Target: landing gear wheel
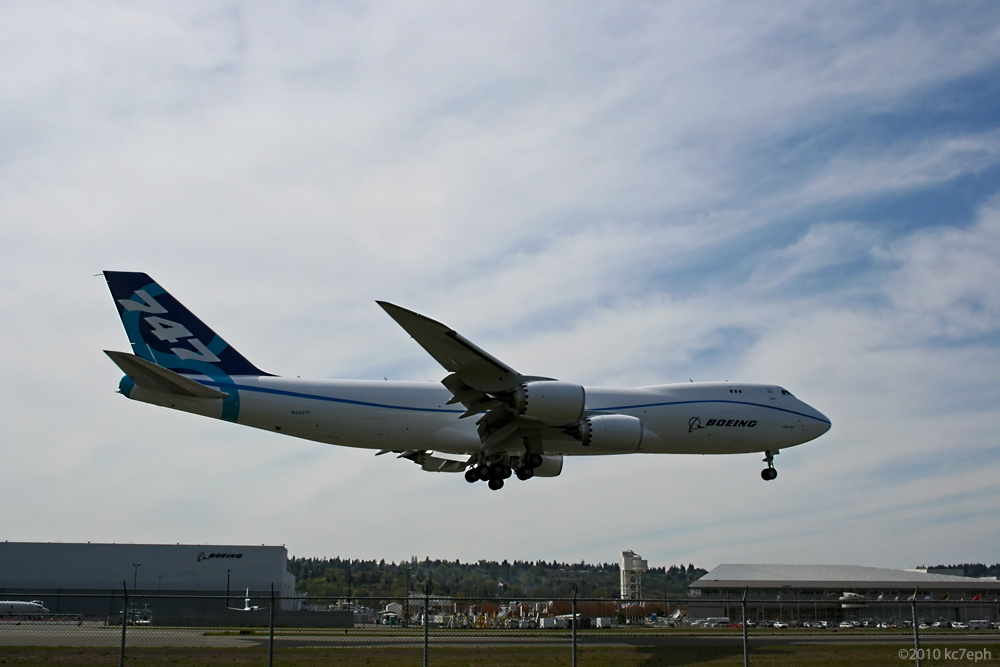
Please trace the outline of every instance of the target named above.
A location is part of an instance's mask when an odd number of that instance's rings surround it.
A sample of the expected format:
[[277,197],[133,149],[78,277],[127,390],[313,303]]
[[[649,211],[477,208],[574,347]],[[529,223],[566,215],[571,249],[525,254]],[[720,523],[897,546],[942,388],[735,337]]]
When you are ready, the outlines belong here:
[[777,472],[773,465],[774,455],[780,452],[776,451],[766,450],[765,455],[764,462],[766,462],[768,467],[761,472],[761,477],[766,481],[774,480],[777,476]]
[[478,465],[475,469],[478,479],[482,481],[486,481],[490,479],[490,466],[486,465]]
[[508,466],[504,466],[503,469],[502,475],[501,475],[503,479],[509,479],[512,473],[512,469]]
[[536,453],[532,453],[527,456],[526,466],[532,468],[532,469],[537,468],[542,465],[543,461],[542,456]]
[[465,472],[464,476],[467,482],[472,483],[479,481],[479,476],[476,468],[468,468]]
[[520,480],[524,481],[529,479],[534,476],[534,472],[533,468],[521,466],[516,471],[516,475]]
[[500,489],[504,486],[504,482],[503,478],[491,478],[488,484],[490,489],[495,491]]

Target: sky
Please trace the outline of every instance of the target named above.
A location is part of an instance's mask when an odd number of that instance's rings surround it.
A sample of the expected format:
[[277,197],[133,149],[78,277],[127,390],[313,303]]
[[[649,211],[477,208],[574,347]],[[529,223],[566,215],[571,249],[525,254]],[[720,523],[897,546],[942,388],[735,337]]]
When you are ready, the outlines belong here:
[[[0,1],[0,421],[0,483],[9,509],[0,515],[1,539],[18,541],[285,545],[293,556],[402,560],[411,558],[614,562],[628,548],[656,567],[679,563],[823,563],[894,567],[1000,561],[1000,24],[1000,5],[992,2],[285,2],[56,2]],[[780,384],[831,418],[830,433],[777,456],[778,480],[760,480],[761,454],[722,456],[643,455],[568,459],[559,478],[512,481],[499,492],[366,450],[328,446],[133,402],[116,393],[121,373],[101,351],[129,349],[101,270],[146,271],[261,369],[301,377],[439,381],[446,373],[374,303],[384,299],[441,320],[520,372],[602,387],[722,380]]]

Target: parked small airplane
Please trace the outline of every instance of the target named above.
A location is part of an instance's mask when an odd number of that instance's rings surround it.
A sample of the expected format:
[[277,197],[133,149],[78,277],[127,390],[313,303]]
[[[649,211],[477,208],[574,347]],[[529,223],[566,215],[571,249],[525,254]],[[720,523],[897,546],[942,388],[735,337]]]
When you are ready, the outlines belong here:
[[249,595],[249,590],[247,587],[245,595],[245,604],[243,608],[227,607],[227,609],[232,610],[246,612],[259,610],[262,608],[256,605],[252,606],[250,604],[251,599]]
[[864,595],[852,592],[844,592],[839,598],[842,608],[845,609],[859,608],[868,601],[866,600]]
[[32,616],[39,616],[50,613],[41,600],[27,601],[8,601],[0,601],[0,616],[15,616],[19,617]]
[[513,472],[520,479],[557,476],[562,472],[564,456],[648,453],[721,454],[764,452],[767,466],[760,475],[767,481],[777,477],[772,458],[781,450],[813,440],[830,429],[831,420],[784,389],[774,385],[721,382],[671,384],[632,388],[587,387],[546,377],[521,374],[440,322],[384,301],[377,303],[449,373],[440,383],[349,380],[307,380],[271,375],[252,364],[145,273],[104,271],[132,348],[132,353],[105,351],[125,374],[119,385],[120,394],[136,400],[329,444],[374,449],[413,461],[429,472],[464,472],[467,482],[486,481],[492,490],[500,489]]

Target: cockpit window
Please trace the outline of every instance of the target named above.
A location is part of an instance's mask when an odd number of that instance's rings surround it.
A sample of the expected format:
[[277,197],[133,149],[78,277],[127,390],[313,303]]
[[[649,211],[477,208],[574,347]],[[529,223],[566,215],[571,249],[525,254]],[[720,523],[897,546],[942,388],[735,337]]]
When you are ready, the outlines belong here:
[[792,394],[788,391],[784,389],[781,389],[782,396],[783,395],[792,396]]

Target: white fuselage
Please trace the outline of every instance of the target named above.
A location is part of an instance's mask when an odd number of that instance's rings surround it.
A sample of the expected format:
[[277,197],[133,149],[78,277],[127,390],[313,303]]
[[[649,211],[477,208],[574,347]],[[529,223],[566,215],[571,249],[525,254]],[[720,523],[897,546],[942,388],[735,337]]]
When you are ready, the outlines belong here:
[[12,615],[13,616],[35,616],[49,613],[48,609],[44,607],[42,603],[38,601],[0,601],[0,616]]
[[[415,382],[311,380],[265,376],[234,376],[226,385],[198,375],[192,378],[237,397],[224,400],[179,397],[138,387],[125,377],[121,392],[130,398],[328,444],[382,450],[429,450],[457,454],[476,454],[482,447],[476,425],[478,415],[461,419],[462,406],[448,403],[453,395],[438,382]],[[812,440],[831,428],[828,418],[778,386],[721,382],[660,385],[630,389],[585,387],[587,413],[609,412],[637,417],[643,424],[642,442],[637,451],[651,453],[725,454],[782,449]],[[553,437],[543,440],[544,454],[580,455],[618,453],[592,450],[571,437]]]

